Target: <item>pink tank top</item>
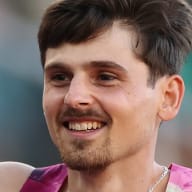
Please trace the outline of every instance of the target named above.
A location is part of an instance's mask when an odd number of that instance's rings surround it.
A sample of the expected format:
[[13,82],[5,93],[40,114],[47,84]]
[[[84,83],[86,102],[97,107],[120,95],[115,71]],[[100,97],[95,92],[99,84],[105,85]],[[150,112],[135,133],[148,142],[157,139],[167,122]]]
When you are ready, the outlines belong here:
[[[24,184],[20,192],[59,192],[64,183],[67,182],[67,167],[63,164],[56,164],[58,165],[47,166],[49,167],[39,168],[35,169],[27,180]],[[171,164],[169,168],[170,172],[169,182],[168,183],[167,187],[166,192],[192,192],[192,169],[180,166],[175,164]]]
[[54,165],[46,167],[34,169],[30,176],[24,184],[20,192],[59,192],[59,191],[64,183],[67,181],[67,169],[65,165],[63,164],[56,164],[58,165]]

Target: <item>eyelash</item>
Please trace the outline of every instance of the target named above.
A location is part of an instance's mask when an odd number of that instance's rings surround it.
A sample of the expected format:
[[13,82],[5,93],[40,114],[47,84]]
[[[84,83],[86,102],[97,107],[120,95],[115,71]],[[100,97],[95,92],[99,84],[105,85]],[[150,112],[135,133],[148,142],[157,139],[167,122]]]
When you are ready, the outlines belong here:
[[50,79],[54,84],[58,86],[62,85],[67,84],[71,81],[71,77],[72,78],[70,74],[64,73],[54,73],[50,78]]
[[[99,79],[100,77],[101,81],[112,81],[118,78],[114,75],[110,73],[104,72],[105,73],[100,73],[98,76]],[[104,77],[103,79],[101,78]]]
[[[63,81],[64,79],[65,77],[66,79],[66,75],[61,73],[59,74],[52,75],[54,76],[50,79],[54,80]],[[64,77],[64,78],[63,79],[63,77]]]
[[94,83],[100,86],[107,86],[105,87],[115,86],[117,82],[118,78],[119,77],[115,74],[110,72],[99,72],[95,78],[94,81],[96,82]]

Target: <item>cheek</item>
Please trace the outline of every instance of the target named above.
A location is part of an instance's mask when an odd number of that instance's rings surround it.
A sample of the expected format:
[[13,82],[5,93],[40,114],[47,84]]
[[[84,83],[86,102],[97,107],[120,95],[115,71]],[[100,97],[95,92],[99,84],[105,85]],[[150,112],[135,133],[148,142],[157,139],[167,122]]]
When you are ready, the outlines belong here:
[[149,126],[151,127],[155,121],[156,114],[157,110],[157,104],[155,94],[154,92],[150,90],[145,91],[138,91],[133,90],[129,92],[123,89],[118,89],[117,91],[109,92],[103,92],[103,94],[101,94],[99,99],[103,108],[111,117],[113,121],[113,125],[115,125],[120,129],[124,129],[124,131],[129,131],[128,127],[129,128],[133,131],[138,129],[140,127]]
[[127,113],[127,111],[129,111],[131,107],[134,103],[134,101],[132,101],[132,97],[134,97],[126,91],[120,88],[115,88],[117,89],[108,89],[101,91],[97,91],[97,99],[102,107],[113,119],[113,121],[116,121],[116,119],[123,118],[125,118]]
[[54,144],[57,145],[58,139],[58,135],[57,126],[58,128],[57,121],[57,115],[58,115],[62,104],[61,104],[63,100],[62,97],[62,95],[59,95],[52,92],[54,91],[47,91],[45,90],[43,94],[43,109],[45,114],[45,118],[47,125],[50,136]]
[[57,90],[57,92],[53,90],[44,90],[43,95],[43,107],[44,111],[48,111],[47,112],[54,110],[57,110],[58,107],[62,105],[60,104],[63,104],[64,100],[64,96],[62,92],[58,92]]
[[[125,151],[127,150],[127,146],[129,146],[129,150],[136,150],[136,148],[140,148],[143,145],[147,144],[155,133],[155,121],[156,123],[155,115],[155,111],[151,111],[150,102],[152,101],[142,100],[139,101],[134,99],[128,101],[128,100],[121,98],[121,100],[115,101],[115,105],[108,108],[111,112],[110,114],[112,117],[113,122],[111,131],[110,132],[110,136],[113,144],[113,148],[115,149],[120,149]],[[118,154],[118,150],[117,151]]]
[[64,97],[62,93],[57,93],[59,92],[55,93],[54,91],[48,90],[44,90],[43,97],[43,109],[45,113],[46,119],[47,123],[48,122],[52,121],[59,112],[60,109],[63,104],[63,99]]

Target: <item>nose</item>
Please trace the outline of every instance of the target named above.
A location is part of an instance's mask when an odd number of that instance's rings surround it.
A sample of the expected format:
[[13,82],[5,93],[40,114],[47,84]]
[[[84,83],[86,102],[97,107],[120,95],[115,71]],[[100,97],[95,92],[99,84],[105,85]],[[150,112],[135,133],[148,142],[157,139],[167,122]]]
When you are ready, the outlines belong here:
[[91,93],[90,86],[86,79],[78,77],[80,78],[73,77],[73,79],[72,79],[68,90],[64,98],[64,104],[65,104],[71,107],[81,109],[85,109],[89,107],[93,104],[94,100],[94,99]]

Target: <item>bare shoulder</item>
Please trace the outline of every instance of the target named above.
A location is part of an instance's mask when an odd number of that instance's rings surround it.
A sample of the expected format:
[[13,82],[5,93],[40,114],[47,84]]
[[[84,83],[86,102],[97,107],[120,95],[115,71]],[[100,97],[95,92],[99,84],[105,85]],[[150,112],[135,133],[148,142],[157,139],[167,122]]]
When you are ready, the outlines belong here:
[[23,163],[15,162],[0,162],[0,191],[12,192],[16,192],[20,191],[21,188],[24,183],[31,173],[34,168],[31,166]]

